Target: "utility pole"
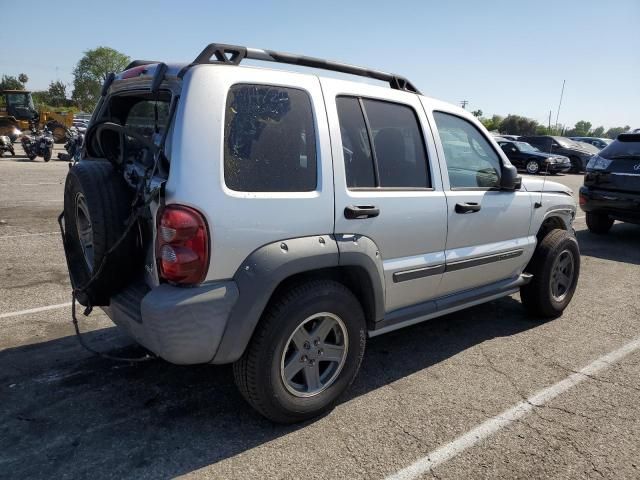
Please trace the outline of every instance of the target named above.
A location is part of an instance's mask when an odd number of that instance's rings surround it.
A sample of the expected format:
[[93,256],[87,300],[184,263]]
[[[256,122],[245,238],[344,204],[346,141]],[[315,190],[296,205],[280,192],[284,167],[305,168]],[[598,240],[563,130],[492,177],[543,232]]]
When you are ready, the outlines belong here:
[[548,124],[548,134],[551,135],[551,120],[552,112],[550,109],[549,113]]
[[467,100],[462,100],[461,102],[460,100],[460,104],[464,110],[465,109],[466,109],[467,104],[468,106],[469,101]]
[[561,105],[563,97],[563,94],[565,86],[565,80],[563,80],[563,83],[560,97],[558,109],[556,117],[556,128],[558,128],[558,121]]

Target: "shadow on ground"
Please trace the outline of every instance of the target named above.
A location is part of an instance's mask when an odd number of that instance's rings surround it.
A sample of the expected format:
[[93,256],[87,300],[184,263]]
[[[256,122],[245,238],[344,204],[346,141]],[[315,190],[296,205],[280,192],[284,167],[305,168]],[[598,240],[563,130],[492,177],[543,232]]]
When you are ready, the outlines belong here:
[[[305,426],[281,426],[272,424],[255,413],[237,393],[229,366],[205,366],[179,367],[157,360],[141,364],[119,364],[89,356],[78,346],[74,336],[0,351],[0,463],[3,471],[13,478],[90,477],[95,478],[171,478],[234,456]],[[489,339],[516,334],[537,325],[526,317],[519,301],[510,298],[500,300],[370,340],[360,375],[343,402],[431,366]],[[128,340],[114,327],[88,333],[87,341],[132,356],[141,353],[138,347],[126,345]]]
[[640,265],[640,226],[632,224],[616,222],[608,233],[603,235],[595,234],[586,229],[578,231],[576,234],[580,245],[581,255],[584,255],[603,259]]

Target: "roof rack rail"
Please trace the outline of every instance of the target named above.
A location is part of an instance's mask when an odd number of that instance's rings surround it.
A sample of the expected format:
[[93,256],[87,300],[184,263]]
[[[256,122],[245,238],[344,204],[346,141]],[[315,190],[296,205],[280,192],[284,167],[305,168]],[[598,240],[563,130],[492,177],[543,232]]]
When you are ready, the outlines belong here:
[[192,66],[202,64],[221,64],[238,65],[244,58],[248,59],[279,63],[296,65],[327,70],[360,76],[388,82],[391,88],[413,93],[420,94],[419,90],[407,79],[399,75],[352,65],[321,59],[261,49],[249,48],[241,46],[211,43],[205,48],[192,63],[183,69],[178,76],[182,76]]

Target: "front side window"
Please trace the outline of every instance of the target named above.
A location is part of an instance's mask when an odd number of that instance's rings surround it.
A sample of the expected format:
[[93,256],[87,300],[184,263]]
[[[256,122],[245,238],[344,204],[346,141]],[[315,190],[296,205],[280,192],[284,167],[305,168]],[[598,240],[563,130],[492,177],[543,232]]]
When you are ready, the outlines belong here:
[[317,188],[317,168],[315,135],[311,102],[308,94],[302,90],[276,86],[239,84],[230,88],[226,104],[224,139],[224,176],[227,187],[235,191],[258,192],[301,192],[312,191]]
[[347,184],[348,188],[430,188],[430,183],[425,146],[418,120],[412,108],[404,105],[382,101],[342,96],[336,99],[342,142]]
[[441,112],[433,112],[443,148],[449,176],[450,185],[452,189],[479,188],[492,188],[499,187],[500,181],[501,162],[499,157],[487,140],[475,126],[463,118]]

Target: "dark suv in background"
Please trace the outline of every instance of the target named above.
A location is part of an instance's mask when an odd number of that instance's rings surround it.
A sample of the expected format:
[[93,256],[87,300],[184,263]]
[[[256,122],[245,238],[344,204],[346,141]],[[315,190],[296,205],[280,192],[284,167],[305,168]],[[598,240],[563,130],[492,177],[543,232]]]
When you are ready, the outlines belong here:
[[498,139],[496,140],[513,165],[517,168],[526,170],[528,174],[549,173],[563,173],[569,171],[571,167],[570,159],[565,156],[542,152],[528,143],[519,141],[509,141]]
[[519,141],[526,142],[537,148],[540,151],[568,157],[571,163],[571,171],[575,173],[579,173],[585,170],[587,164],[594,154],[598,153],[598,149],[591,145],[584,143],[573,141],[565,137],[557,136],[524,136],[519,138]]
[[615,220],[640,224],[640,133],[619,135],[615,141],[605,148],[588,163],[584,183],[579,192],[580,206],[586,213],[586,221],[588,229],[595,233],[604,233],[608,232]]

